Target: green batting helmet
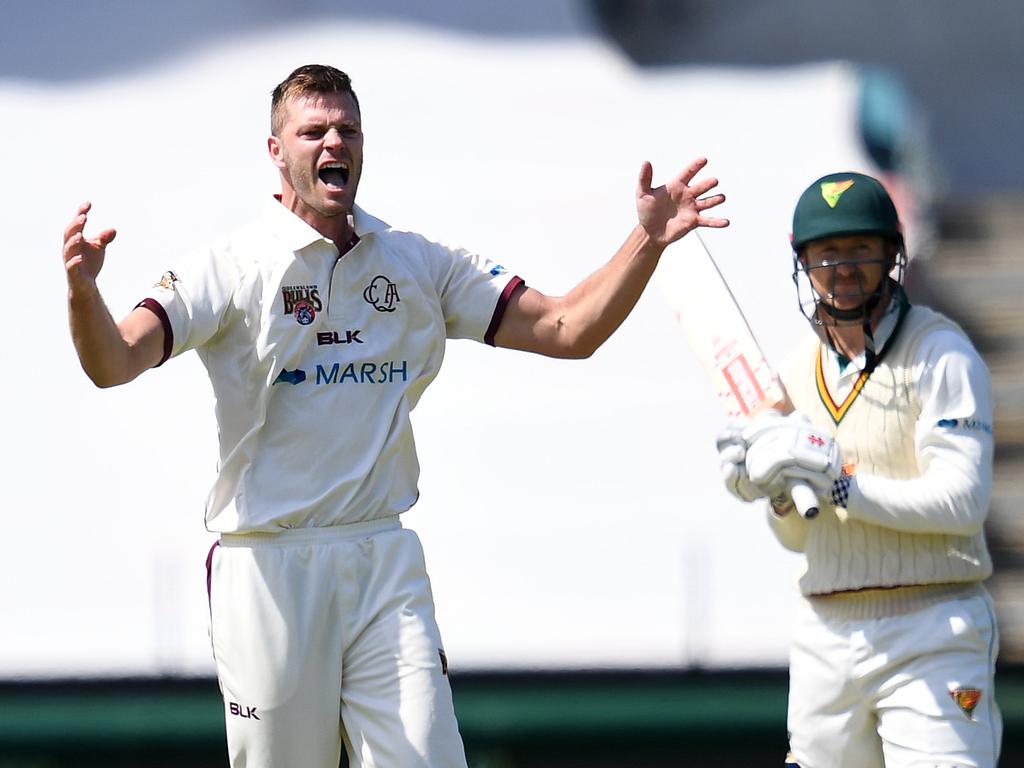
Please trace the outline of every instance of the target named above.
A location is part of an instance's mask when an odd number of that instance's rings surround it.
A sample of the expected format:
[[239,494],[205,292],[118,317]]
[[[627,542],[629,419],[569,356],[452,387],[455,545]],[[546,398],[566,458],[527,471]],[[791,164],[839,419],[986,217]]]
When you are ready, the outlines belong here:
[[795,252],[809,242],[823,238],[859,234],[877,234],[894,241],[903,249],[903,240],[901,227],[894,203],[880,182],[870,176],[853,172],[827,174],[809,186],[799,198],[793,215],[792,246]]

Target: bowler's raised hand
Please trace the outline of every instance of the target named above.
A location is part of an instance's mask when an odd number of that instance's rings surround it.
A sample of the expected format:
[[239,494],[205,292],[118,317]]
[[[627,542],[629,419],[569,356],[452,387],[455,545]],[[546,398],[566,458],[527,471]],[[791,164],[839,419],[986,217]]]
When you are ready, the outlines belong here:
[[726,197],[719,193],[705,196],[718,185],[718,178],[710,177],[694,182],[694,176],[707,165],[707,158],[698,158],[679,174],[658,187],[652,187],[653,167],[647,160],[642,164],[636,193],[638,221],[653,241],[662,247],[666,247],[697,227],[723,228],[729,225],[728,219],[705,216],[705,212],[723,203]]
[[86,288],[94,288],[96,279],[103,266],[106,246],[116,237],[116,229],[106,229],[93,238],[86,238],[84,232],[91,206],[90,201],[79,205],[75,216],[64,231],[63,256],[69,287],[72,292]]

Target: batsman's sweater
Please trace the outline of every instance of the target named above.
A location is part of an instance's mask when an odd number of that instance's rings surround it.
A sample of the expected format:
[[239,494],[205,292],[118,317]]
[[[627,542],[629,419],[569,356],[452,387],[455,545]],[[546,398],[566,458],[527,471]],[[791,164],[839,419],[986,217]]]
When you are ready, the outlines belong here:
[[[859,375],[848,396],[839,403],[827,383],[826,369],[834,352],[817,342],[798,352],[783,379],[795,406],[818,426],[832,431],[841,448],[845,472],[851,475],[848,500],[841,506],[825,503],[818,518],[807,521],[796,514],[770,515],[773,530],[785,546],[806,553],[806,567],[798,582],[802,593],[809,597],[829,595],[834,608],[852,616],[884,615],[913,609],[964,591],[972,591],[993,571],[982,530],[991,484],[991,397],[988,390],[975,397],[959,384],[970,381],[981,391],[989,386],[987,370],[963,332],[949,319],[925,307],[911,307],[895,335],[896,318],[893,312],[879,330],[890,335],[879,363],[870,376]],[[970,375],[938,365],[949,348],[965,353]],[[922,388],[922,381],[942,376],[955,382],[951,396],[948,380]],[[922,450],[934,432],[941,449]],[[944,401],[922,403],[922,397]]]

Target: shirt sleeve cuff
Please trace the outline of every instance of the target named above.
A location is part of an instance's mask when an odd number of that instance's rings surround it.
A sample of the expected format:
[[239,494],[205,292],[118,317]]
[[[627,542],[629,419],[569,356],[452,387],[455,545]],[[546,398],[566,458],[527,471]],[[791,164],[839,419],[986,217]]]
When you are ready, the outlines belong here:
[[152,298],[148,297],[137,303],[136,308],[142,307],[154,313],[160,321],[164,332],[163,345],[163,354],[159,362],[153,367],[159,367],[170,358],[173,347],[173,334],[169,318],[165,309],[159,302]]
[[495,346],[494,337],[498,329],[509,302],[514,292],[521,286],[525,286],[524,280],[518,276],[514,276],[508,282],[500,295],[496,305],[489,325],[485,333],[484,339],[485,343],[491,346]]

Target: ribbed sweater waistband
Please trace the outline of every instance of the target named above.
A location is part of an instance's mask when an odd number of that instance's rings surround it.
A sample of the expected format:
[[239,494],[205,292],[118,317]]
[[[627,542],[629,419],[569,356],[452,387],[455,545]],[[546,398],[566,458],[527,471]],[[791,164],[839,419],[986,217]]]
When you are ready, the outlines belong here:
[[812,610],[826,619],[859,619],[880,618],[910,613],[944,601],[969,597],[986,593],[981,582],[936,584],[854,590],[823,595],[805,596],[805,600]]

